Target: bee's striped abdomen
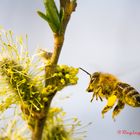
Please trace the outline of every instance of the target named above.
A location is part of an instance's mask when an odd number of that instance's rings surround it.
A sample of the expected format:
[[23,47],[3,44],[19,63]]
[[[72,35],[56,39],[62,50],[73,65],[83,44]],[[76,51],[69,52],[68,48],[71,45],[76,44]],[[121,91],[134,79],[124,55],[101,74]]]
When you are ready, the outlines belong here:
[[117,91],[121,93],[122,93],[122,97],[119,98],[122,98],[125,103],[133,107],[140,107],[140,95],[138,91],[136,91],[136,89],[131,86],[130,85],[125,83],[119,82],[117,85]]

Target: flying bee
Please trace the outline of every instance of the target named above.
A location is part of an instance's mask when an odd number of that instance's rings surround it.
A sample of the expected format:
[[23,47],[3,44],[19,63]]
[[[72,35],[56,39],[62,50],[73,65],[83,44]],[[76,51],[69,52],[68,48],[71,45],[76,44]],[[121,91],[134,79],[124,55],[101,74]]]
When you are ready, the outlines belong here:
[[87,92],[93,92],[93,95],[91,101],[92,102],[95,96],[97,101],[99,97],[102,102],[104,98],[107,100],[108,100],[106,105],[103,109],[102,111],[102,115],[104,118],[104,114],[108,112],[111,108],[112,109],[116,102],[118,102],[117,103],[113,110],[112,117],[114,120],[115,118],[125,106],[125,104],[126,104],[133,107],[140,107],[140,95],[138,91],[130,85],[126,83],[119,81],[114,75],[106,73],[98,72],[93,73],[92,75],[83,69],[81,67],[80,69],[87,73],[90,77],[90,81],[89,85],[87,89]]

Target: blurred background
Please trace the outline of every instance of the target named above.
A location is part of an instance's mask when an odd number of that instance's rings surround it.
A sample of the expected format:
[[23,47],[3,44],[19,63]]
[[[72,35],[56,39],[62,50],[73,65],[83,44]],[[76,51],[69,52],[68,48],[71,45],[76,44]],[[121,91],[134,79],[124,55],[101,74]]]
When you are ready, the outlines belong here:
[[[134,87],[140,92],[140,0],[92,0],[80,1],[82,0],[77,0],[78,4],[76,11],[73,14],[67,29],[64,46],[59,61],[60,64],[65,64],[77,67],[81,67],[92,73],[96,71],[99,71],[111,73],[117,76],[122,81],[128,83]],[[67,113],[68,118],[77,116],[84,126],[85,125],[92,121],[92,125],[85,128],[87,131],[85,140],[100,140],[104,139],[113,140],[140,140],[140,135],[125,135],[117,133],[120,130],[126,130],[130,132],[140,132],[140,108],[133,108],[126,105],[125,107],[117,118],[115,122],[112,119],[112,110],[107,113],[104,119],[102,119],[101,112],[102,108],[105,106],[106,102],[94,101],[91,104],[90,101],[92,94],[86,92],[85,89],[87,88],[89,81],[89,76],[84,73],[81,70],[79,74],[79,81],[77,86],[72,86],[65,89],[55,97],[53,104],[62,107]],[[38,10],[44,11],[44,6],[41,0],[0,0],[0,25],[4,27],[7,30],[11,29],[16,35],[24,35],[28,34],[29,40],[29,50],[31,55],[35,53],[38,48],[42,48],[48,50],[53,50],[53,40],[51,32],[46,22],[39,17],[36,12]],[[64,99],[67,95],[71,97]],[[58,0],[56,2],[58,5]]]

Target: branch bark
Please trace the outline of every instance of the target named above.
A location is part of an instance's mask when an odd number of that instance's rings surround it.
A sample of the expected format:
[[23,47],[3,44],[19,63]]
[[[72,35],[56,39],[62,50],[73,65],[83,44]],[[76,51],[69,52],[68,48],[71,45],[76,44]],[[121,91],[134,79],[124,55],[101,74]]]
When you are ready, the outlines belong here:
[[33,131],[32,132],[32,140],[41,140],[42,139],[42,135],[43,129],[45,124],[46,118],[42,118],[44,119],[36,119],[35,122],[35,127]]
[[[54,33],[54,50],[50,61],[50,65],[49,67],[47,66],[45,67],[46,79],[50,77],[51,77],[51,75],[55,72],[55,68],[58,62],[59,58],[62,48],[64,42],[64,38],[67,25],[70,19],[72,12],[75,11],[76,6],[76,2],[68,0],[60,0],[60,5],[62,9],[63,7],[64,11],[64,18],[61,24],[61,27],[59,33]],[[45,112],[43,113],[46,113],[44,118],[42,119],[37,119],[35,123],[35,127],[32,133],[32,140],[41,140],[42,138],[43,131],[45,123],[47,119],[47,117],[49,110],[51,102],[56,93],[55,91],[52,96],[48,97],[48,99],[49,103],[45,106]],[[53,84],[53,80],[52,82],[51,80],[49,84],[48,81],[46,81],[45,86],[46,86],[51,83],[52,84]]]

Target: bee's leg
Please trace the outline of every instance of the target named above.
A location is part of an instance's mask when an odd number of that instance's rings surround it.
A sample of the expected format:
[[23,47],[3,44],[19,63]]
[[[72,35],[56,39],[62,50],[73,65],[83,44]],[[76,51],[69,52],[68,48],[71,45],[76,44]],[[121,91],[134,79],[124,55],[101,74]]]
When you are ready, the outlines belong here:
[[103,101],[103,100],[99,95],[100,100]]
[[104,114],[110,110],[114,105],[117,99],[116,95],[112,94],[114,95],[111,95],[108,99],[107,105],[106,105],[102,111],[102,116],[104,119]]
[[98,93],[96,92],[94,92],[90,101],[91,103],[96,95],[96,100],[98,100]]
[[100,98],[99,94],[100,95],[101,92],[102,94],[102,87],[99,86],[96,91],[95,94],[96,92],[96,100],[98,100],[98,96]]
[[95,94],[94,92],[90,101],[91,102],[92,102],[95,96]]
[[120,112],[124,107],[125,106],[125,102],[124,104],[121,100],[119,100],[113,111],[112,117],[114,120],[115,122],[115,118]]
[[98,100],[98,93],[94,94],[96,95],[96,100]]
[[91,103],[96,95],[96,100],[98,100],[99,92],[102,92],[102,88],[100,87],[99,87],[95,90],[94,91],[94,92],[90,101],[91,101]]

